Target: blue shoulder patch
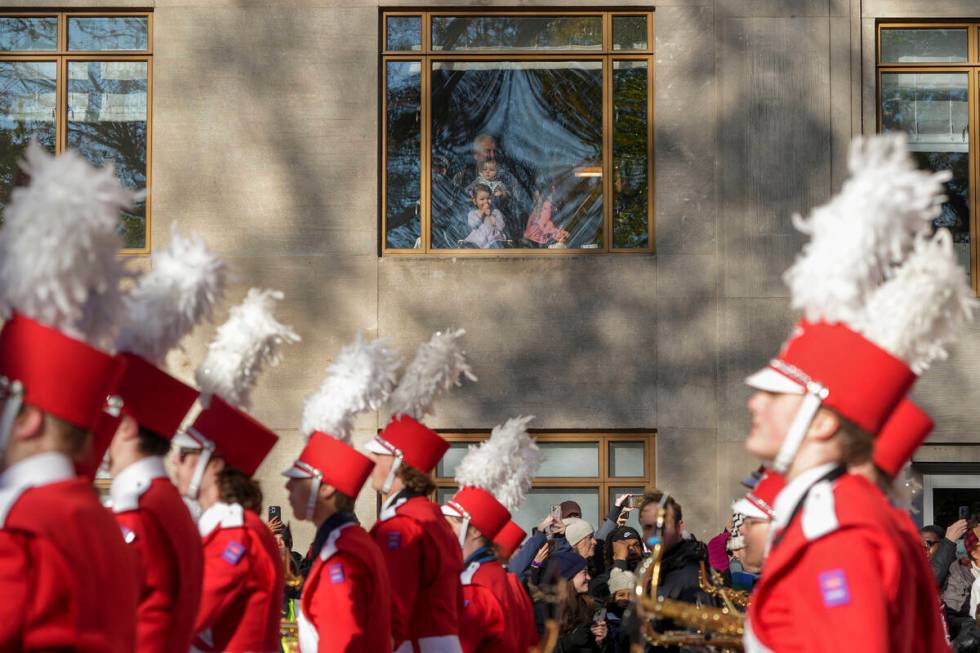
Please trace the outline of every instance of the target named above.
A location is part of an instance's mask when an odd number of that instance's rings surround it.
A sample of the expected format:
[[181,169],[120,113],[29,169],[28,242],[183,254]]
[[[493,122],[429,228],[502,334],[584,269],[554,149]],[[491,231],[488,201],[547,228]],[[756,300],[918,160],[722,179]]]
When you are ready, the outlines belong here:
[[220,557],[226,562],[231,565],[236,565],[244,555],[246,549],[243,544],[237,541],[231,541],[226,547]]
[[345,580],[345,575],[343,565],[340,563],[331,563],[327,565],[330,579],[333,584],[342,584]]
[[820,573],[818,577],[819,585],[824,604],[827,608],[837,607],[849,604],[851,599],[846,576],[843,569],[836,569]]
[[401,532],[397,531],[391,531],[387,533],[387,548],[390,550],[394,550],[400,548],[401,542]]

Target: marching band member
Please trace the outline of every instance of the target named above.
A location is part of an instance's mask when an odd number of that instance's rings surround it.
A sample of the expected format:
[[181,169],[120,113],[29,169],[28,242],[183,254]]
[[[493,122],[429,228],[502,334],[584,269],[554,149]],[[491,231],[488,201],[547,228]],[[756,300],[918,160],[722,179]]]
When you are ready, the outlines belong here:
[[863,477],[847,473],[847,466],[863,463],[872,456],[873,439],[921,372],[943,351],[957,324],[969,316],[972,300],[946,230],[927,235],[941,204],[943,175],[917,171],[899,136],[880,136],[856,141],[850,153],[851,178],[836,198],[796,225],[812,238],[786,276],[795,306],[805,314],[776,358],[746,381],[756,390],[748,404],[753,424],[745,448],[786,476],[787,484],[775,501],[772,543],[748,613],[745,641],[747,651],[830,651],[847,649],[896,652],[919,650],[900,624],[914,623],[914,603],[904,600],[914,590],[915,580],[904,571],[915,565],[883,495]]
[[754,570],[763,566],[772,521],[775,515],[773,506],[779,493],[785,486],[785,477],[771,470],[766,470],[753,489],[732,505],[732,511],[744,515],[740,533],[743,537],[744,549],[744,564]]
[[464,332],[460,330],[444,333],[438,332],[419,348],[388,403],[394,417],[366,447],[375,466],[371,476],[372,487],[382,495],[382,510],[370,533],[386,561],[392,592],[392,633],[397,653],[460,653],[459,630],[459,611],[462,605],[462,592],[459,577],[463,567],[461,550],[454,534],[440,513],[439,506],[427,499],[435,488],[430,476],[450,444],[419,421],[429,412],[438,394],[459,383],[462,375],[475,380],[458,343]]
[[6,223],[0,233],[0,313],[8,317],[0,333],[0,593],[0,651],[93,651],[131,653],[135,644],[139,579],[136,563],[110,513],[101,506],[87,478],[76,476],[75,464],[83,461],[92,441],[91,433],[102,415],[118,412],[122,401],[110,395],[114,379],[125,364],[98,348],[113,343],[112,323],[106,320],[119,306],[118,282],[122,272],[117,259],[119,211],[133,199],[109,169],[95,170],[71,150],[54,159],[34,143],[28,149],[24,169],[31,179],[30,186],[16,189],[5,213]]
[[[153,267],[126,297],[126,310],[118,341],[119,356],[126,362],[125,373],[117,379],[113,392],[124,400],[120,417],[106,420],[95,437],[105,434],[109,444],[109,470],[113,478],[110,492],[111,504],[126,541],[138,555],[142,571],[142,586],[137,617],[137,652],[142,653],[185,653],[191,646],[201,592],[203,563],[200,534],[180,494],[168,477],[163,463],[174,437],[197,398],[197,391],[164,372],[166,355],[203,319],[210,315],[224,288],[224,267],[199,239],[184,239],[173,229],[169,246],[153,255]],[[95,459],[102,459],[102,447],[96,447]]]
[[456,533],[463,551],[465,568],[461,576],[463,587],[464,606],[461,616],[460,637],[464,653],[500,653],[526,651],[531,642],[526,630],[529,620],[533,623],[533,615],[526,612],[527,605],[517,600],[505,571],[497,559],[491,543],[510,520],[510,511],[504,502],[514,506],[520,505],[531,484],[531,479],[540,462],[540,452],[526,429],[531,417],[513,418],[493,429],[489,439],[470,449],[457,468],[455,477],[461,488],[441,509]]
[[398,364],[396,357],[379,340],[365,345],[359,335],[354,343],[343,348],[330,368],[320,389],[305,402],[302,429],[309,439],[298,459],[285,472],[290,504],[297,519],[312,520],[318,529],[311,550],[312,566],[304,584],[298,617],[300,651],[304,653],[382,653],[392,651],[391,618],[391,592],[386,563],[375,541],[358,523],[353,513],[355,500],[375,464],[351,446],[351,432],[356,414],[368,410],[376,410],[387,398],[393,384]]
[[232,309],[230,318],[220,329],[196,375],[205,405],[191,427],[177,437],[180,448],[175,471],[177,486],[186,497],[198,502],[203,511],[197,523],[203,541],[204,563],[203,589],[196,622],[195,650],[234,653],[269,653],[279,649],[280,618],[284,589],[283,562],[273,535],[259,515],[263,496],[252,476],[278,439],[277,435],[235,405],[246,407],[257,376],[265,365],[277,363],[280,344],[299,339],[290,328],[277,322],[271,309],[281,293],[251,289],[243,303]]
[[525,539],[528,534],[512,519],[501,530],[493,540],[493,544],[496,550],[498,560],[508,569],[506,577],[511,594],[511,604],[517,607],[515,618],[519,622],[515,625],[519,628],[518,639],[520,645],[519,650],[525,652],[531,648],[538,645],[538,639],[533,608],[529,593],[518,575],[508,568],[509,560]]

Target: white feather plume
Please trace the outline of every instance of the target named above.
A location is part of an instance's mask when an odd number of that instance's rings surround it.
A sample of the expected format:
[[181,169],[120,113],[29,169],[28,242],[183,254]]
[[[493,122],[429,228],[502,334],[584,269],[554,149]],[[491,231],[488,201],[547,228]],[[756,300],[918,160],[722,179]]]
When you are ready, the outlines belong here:
[[892,274],[894,266],[908,254],[917,234],[930,230],[932,220],[938,216],[945,199],[943,185],[952,175],[947,171],[933,173],[919,170],[907,151],[905,135],[895,133],[856,138],[852,144],[849,157],[850,176],[839,193],[826,204],[813,210],[808,219],[795,214],[793,221],[797,229],[811,238],[783,277],[791,291],[793,307],[802,311],[807,320],[849,323],[857,317],[871,292]]
[[388,348],[387,344],[382,338],[365,344],[360,332],[352,343],[343,347],[332,364],[327,369],[325,378],[317,392],[306,399],[302,421],[302,431],[307,437],[317,430],[344,442],[350,443],[354,418],[358,413],[378,409],[388,398],[396,380],[396,375],[400,362],[396,352]]
[[126,311],[118,340],[118,350],[134,353],[159,366],[163,365],[168,352],[172,349],[201,322],[211,317],[214,306],[223,298],[226,276],[226,268],[223,262],[209,250],[201,237],[183,238],[173,225],[168,247],[153,253],[152,270],[141,277],[138,283],[125,298]]
[[924,236],[917,238],[912,253],[891,279],[882,285],[869,299],[864,313],[854,326],[867,338],[907,363],[916,374],[922,374],[934,360],[947,357],[946,346],[954,340],[960,326],[971,318],[977,304],[965,272],[957,261],[949,231],[941,228],[931,238]]
[[250,396],[259,375],[266,366],[276,366],[280,360],[280,349],[283,344],[298,342],[300,338],[292,328],[277,321],[273,313],[276,302],[283,299],[283,294],[278,291],[251,288],[242,304],[231,309],[229,319],[218,328],[215,338],[211,343],[205,360],[197,369],[195,377],[203,395],[216,394],[231,404],[244,408],[250,406]]
[[512,513],[519,509],[531,487],[533,478],[542,460],[542,455],[535,441],[527,432],[527,427],[533,416],[512,418],[494,428],[489,438],[478,445],[471,446],[456,469],[455,478],[460,487],[477,487],[489,491]]
[[111,165],[96,169],[74,151],[69,150],[55,158],[33,141],[27,149],[23,169],[31,177],[29,186],[15,189],[4,213],[5,223],[0,232],[0,315],[15,311],[98,347],[111,349],[122,304],[120,281],[126,274],[117,253],[123,244],[118,230],[120,210],[131,206],[135,194],[125,188],[115,175]]
[[435,333],[428,342],[420,346],[391,397],[390,404],[392,415],[406,414],[416,419],[421,419],[432,412],[432,405],[438,396],[454,386],[459,386],[464,376],[473,382],[477,380],[468,363],[460,341],[465,332],[463,329]]

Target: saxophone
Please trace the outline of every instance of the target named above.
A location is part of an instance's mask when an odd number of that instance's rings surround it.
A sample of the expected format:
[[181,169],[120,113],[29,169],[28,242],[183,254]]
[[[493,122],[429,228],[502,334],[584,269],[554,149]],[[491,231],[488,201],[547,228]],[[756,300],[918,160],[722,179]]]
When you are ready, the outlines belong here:
[[[640,632],[647,643],[657,646],[697,646],[723,653],[735,653],[743,650],[744,617],[736,610],[728,606],[722,608],[706,607],[657,596],[663,550],[662,537],[654,543],[651,556],[643,562],[638,570],[639,579],[636,588],[636,613],[640,622]],[[688,629],[683,631],[657,631],[655,621],[667,619]],[[665,519],[665,501],[661,501],[657,519],[658,533],[662,533]]]
[[733,612],[744,612],[750,601],[750,596],[749,592],[732,589],[724,586],[719,573],[713,569],[711,571],[711,579],[709,582],[707,567],[703,560],[700,564],[699,584],[702,591],[711,596],[720,598],[726,607]]

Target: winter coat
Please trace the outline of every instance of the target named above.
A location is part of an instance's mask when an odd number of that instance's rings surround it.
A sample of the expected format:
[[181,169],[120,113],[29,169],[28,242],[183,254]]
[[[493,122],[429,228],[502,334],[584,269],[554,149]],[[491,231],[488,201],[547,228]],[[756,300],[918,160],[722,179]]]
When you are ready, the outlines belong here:
[[946,582],[946,587],[942,595],[943,602],[950,611],[956,613],[963,613],[968,609],[971,589],[975,579],[971,571],[970,563],[964,564],[962,560],[956,560],[948,567],[949,571]]
[[950,565],[956,561],[957,544],[943,537],[940,541],[937,549],[930,560],[930,564],[941,592],[944,588],[949,574]]
[[657,592],[659,597],[674,599],[690,603],[699,602],[704,605],[713,605],[712,599],[700,589],[700,563],[707,560],[707,551],[705,545],[696,539],[691,538],[682,540],[676,545],[664,554],[660,575],[661,579]]

